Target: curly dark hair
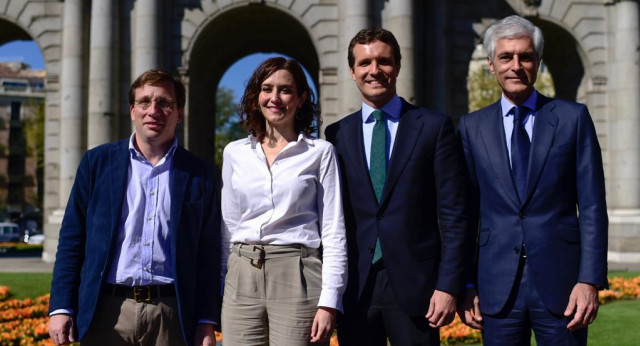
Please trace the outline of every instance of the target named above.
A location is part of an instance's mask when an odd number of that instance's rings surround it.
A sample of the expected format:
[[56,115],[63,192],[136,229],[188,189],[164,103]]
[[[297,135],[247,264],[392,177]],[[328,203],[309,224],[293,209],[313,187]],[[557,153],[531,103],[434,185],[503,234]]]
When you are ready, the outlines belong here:
[[266,60],[255,70],[248,83],[237,110],[243,124],[244,128],[261,141],[264,137],[266,133],[266,121],[261,111],[258,98],[261,91],[262,83],[270,76],[278,70],[285,70],[291,73],[295,82],[297,95],[300,96],[306,93],[307,97],[302,107],[298,109],[295,115],[294,126],[296,133],[303,132],[308,135],[312,133],[321,126],[322,122],[320,107],[316,101],[316,97],[307,82],[306,77],[301,66],[296,60],[279,57],[275,57]]
[[135,101],[135,91],[147,84],[152,85],[156,85],[163,82],[168,82],[173,84],[178,109],[183,109],[186,101],[186,93],[184,84],[180,79],[171,75],[168,71],[161,69],[152,69],[144,72],[133,82],[130,88],[128,96],[129,100],[129,105],[133,105]]
[[394,35],[389,31],[382,28],[373,27],[360,30],[352,39],[349,44],[348,51],[348,63],[350,68],[353,69],[355,61],[355,57],[353,53],[353,49],[356,44],[368,44],[377,41],[385,43],[393,48],[394,58],[396,66],[400,66],[401,62],[401,54],[399,45]]

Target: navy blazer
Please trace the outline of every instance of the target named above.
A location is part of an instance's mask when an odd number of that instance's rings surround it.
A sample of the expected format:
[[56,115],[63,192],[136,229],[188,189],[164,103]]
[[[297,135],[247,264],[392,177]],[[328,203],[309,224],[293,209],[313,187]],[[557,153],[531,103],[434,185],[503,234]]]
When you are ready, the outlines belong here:
[[[101,292],[104,288],[121,219],[122,207],[126,192],[127,176],[130,163],[129,139],[102,145],[86,152],[80,163],[66,209],[60,232],[50,298],[50,310],[65,309],[74,309],[78,337],[82,339],[91,323]],[[170,213],[171,251],[172,267],[179,308],[179,313],[184,339],[188,345],[192,345],[198,318],[220,322],[220,216],[217,192],[217,181],[213,168],[180,146],[175,150],[170,180],[171,208]]]
[[506,144],[500,101],[463,117],[458,126],[466,157],[472,205],[469,225],[477,232],[477,286],[482,313],[495,314],[502,309],[514,285],[520,254],[521,243],[525,244],[528,267],[533,281],[546,307],[553,313],[560,314],[566,309],[571,291],[578,281],[607,288],[607,233],[608,223],[605,196],[605,187],[601,153],[594,126],[586,106],[577,103],[548,98],[539,94],[533,133],[525,199],[520,202],[512,176]]
[[370,178],[364,150],[361,110],[327,127],[325,133],[328,140],[336,147],[342,174],[344,209],[348,244],[349,274],[348,285],[344,296],[345,314],[359,299],[369,273],[377,235],[380,239],[384,263],[396,301],[406,314],[417,316],[426,314],[434,288],[458,296],[463,290],[463,263],[465,242],[469,239],[467,235],[465,207],[465,177],[463,152],[455,136],[455,129],[450,117],[414,106],[402,99],[402,113],[399,123],[394,146],[380,203],[376,199]]

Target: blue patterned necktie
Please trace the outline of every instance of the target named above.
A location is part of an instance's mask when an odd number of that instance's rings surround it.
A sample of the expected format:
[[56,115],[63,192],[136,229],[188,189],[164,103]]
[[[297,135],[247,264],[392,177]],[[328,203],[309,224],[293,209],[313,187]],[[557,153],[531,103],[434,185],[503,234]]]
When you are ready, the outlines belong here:
[[513,178],[516,185],[521,202],[524,202],[530,151],[531,143],[523,123],[529,110],[527,107],[521,106],[512,108],[514,116],[514,124],[511,139],[511,158]]
[[[375,110],[372,114],[376,121],[373,130],[371,143],[370,160],[370,176],[377,200],[380,202],[384,185],[386,180],[387,167],[386,148],[386,137],[387,133],[386,128],[386,123],[384,117],[384,113],[380,110]],[[379,239],[377,239],[372,263],[376,262],[382,258],[382,253]]]

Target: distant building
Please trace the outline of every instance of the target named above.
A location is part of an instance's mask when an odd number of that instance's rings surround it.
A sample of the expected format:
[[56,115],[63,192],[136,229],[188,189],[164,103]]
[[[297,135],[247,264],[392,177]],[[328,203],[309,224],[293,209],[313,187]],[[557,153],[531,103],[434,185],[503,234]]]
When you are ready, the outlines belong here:
[[25,217],[31,216],[39,210],[38,185],[42,180],[38,173],[35,137],[28,140],[25,131],[29,125],[34,126],[38,112],[43,112],[43,106],[45,99],[45,70],[31,70],[29,66],[20,62],[0,62],[0,220],[4,219],[19,222]]

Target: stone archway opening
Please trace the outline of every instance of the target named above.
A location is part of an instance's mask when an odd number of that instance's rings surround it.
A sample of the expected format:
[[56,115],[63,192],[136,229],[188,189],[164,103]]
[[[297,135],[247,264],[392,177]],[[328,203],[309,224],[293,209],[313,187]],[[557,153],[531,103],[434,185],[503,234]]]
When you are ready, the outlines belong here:
[[579,90],[584,78],[585,72],[583,62],[578,51],[578,44],[574,37],[567,31],[563,28],[551,22],[542,20],[537,18],[527,18],[530,20],[544,32],[545,44],[542,60],[548,69],[553,78],[556,93],[555,97],[562,99],[574,101],[578,100],[581,96]]
[[[185,123],[185,141],[190,150],[213,164],[215,153],[214,138],[215,126],[215,95],[219,82],[226,71],[233,63],[245,56],[255,53],[269,53],[276,52],[296,59],[304,66],[313,78],[313,84],[318,85],[319,61],[313,42],[306,28],[295,18],[280,10],[264,6],[247,6],[230,10],[217,16],[202,30],[196,39],[189,57],[188,68],[189,87],[188,96],[188,118]],[[245,71],[250,75],[253,71]]]

